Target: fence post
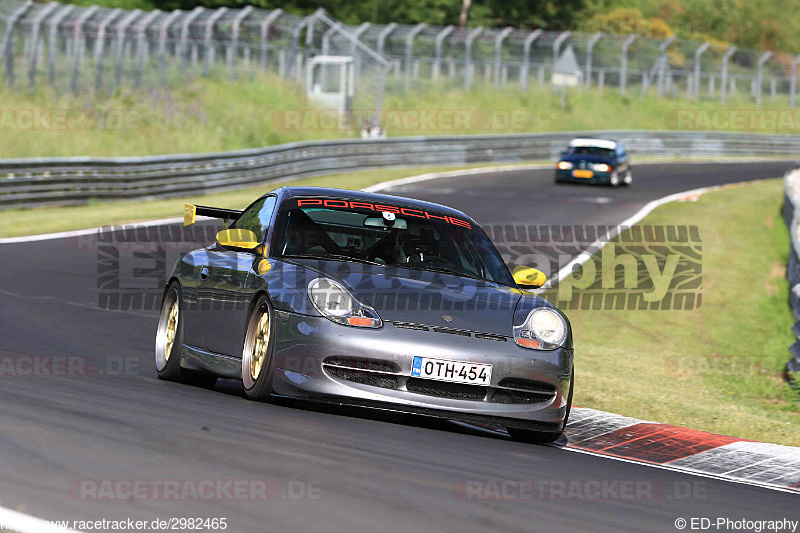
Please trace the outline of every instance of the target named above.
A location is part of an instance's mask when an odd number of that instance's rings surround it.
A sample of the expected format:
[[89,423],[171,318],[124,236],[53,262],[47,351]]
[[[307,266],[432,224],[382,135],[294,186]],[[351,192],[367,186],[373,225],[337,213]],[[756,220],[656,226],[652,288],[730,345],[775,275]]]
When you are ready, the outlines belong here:
[[694,56],[694,77],[693,90],[692,92],[695,99],[699,99],[700,87],[700,77],[701,57],[706,50],[710,47],[710,43],[705,42],[696,49]]
[[121,86],[122,76],[122,67],[124,56],[125,43],[127,39],[127,33],[128,29],[142,12],[138,9],[137,9],[130,12],[127,16],[123,18],[117,26],[117,60],[115,76],[115,82],[117,87]]
[[506,27],[495,37],[494,62],[494,83],[495,89],[498,89],[501,83],[502,53],[502,43],[514,29],[513,27]]
[[663,96],[664,88],[664,76],[668,62],[666,54],[667,49],[676,39],[675,35],[664,40],[659,47],[659,55],[657,59],[658,70],[657,75],[658,75],[657,82],[657,95],[659,99]]
[[37,14],[35,19],[32,22],[31,52],[29,70],[29,86],[34,88],[37,66],[39,42],[39,38],[42,21],[56,9],[60,5],[55,2],[51,2]]
[[98,27],[94,50],[95,61],[97,64],[97,69],[95,86],[95,90],[99,90],[102,85],[102,71],[106,36],[108,27],[115,18],[124,11],[121,9],[113,9],[107,16],[100,20]]
[[551,76],[551,84],[554,91],[555,89],[554,81],[555,77],[555,67],[558,60],[561,44],[565,41],[570,37],[571,33],[570,31],[564,31],[559,34],[553,42],[552,46],[553,50],[553,66]]
[[187,45],[190,27],[193,22],[201,15],[204,10],[202,7],[197,7],[182,20],[181,34],[178,47],[179,51],[180,71],[181,75],[185,74],[187,54]]
[[57,46],[58,26],[65,17],[71,12],[72,12],[75,6],[69,5],[64,7],[58,14],[48,21],[49,32],[48,39],[48,82],[51,87],[54,83],[55,73],[55,57]]
[[166,46],[168,35],[170,25],[179,17],[184,13],[180,10],[173,10],[161,23],[159,29],[158,59],[159,63],[159,80],[162,85],[166,83],[165,76]]
[[800,66],[800,54],[794,58],[791,67],[790,94],[790,106],[794,108],[796,101],[796,97],[798,72],[798,66]]
[[404,88],[407,92],[410,88],[410,81],[412,72],[412,62],[413,40],[419,33],[427,27],[426,23],[421,23],[416,26],[407,34],[406,38],[405,79]]
[[484,31],[484,27],[479,27],[470,31],[467,35],[465,41],[465,89],[468,89],[471,85],[473,77],[473,71],[472,52],[474,40]]
[[602,38],[603,34],[602,32],[594,33],[587,43],[586,53],[587,52],[585,72],[586,71],[585,77],[584,84],[587,88],[591,88],[591,80],[593,57],[593,49],[597,42]]
[[728,66],[729,60],[732,56],[738,49],[737,47],[731,45],[726,51],[723,56],[722,60],[721,79],[721,102],[725,102],[727,97],[728,85]]
[[71,88],[72,92],[77,92],[80,63],[82,55],[81,42],[83,35],[83,25],[97,10],[99,6],[92,6],[84,10],[75,22],[73,38],[74,45],[73,54],[73,70],[71,84]]
[[622,95],[626,94],[627,76],[628,50],[632,43],[637,39],[638,35],[629,35],[623,43],[622,47],[621,66],[619,93]]
[[772,56],[772,52],[768,51],[763,54],[758,60],[757,65],[757,74],[755,91],[756,101],[756,105],[759,106],[761,105],[762,95],[763,71],[763,66],[766,61]]
[[444,41],[454,30],[454,25],[450,25],[443,28],[435,37],[435,56],[432,73],[432,79],[437,80],[439,76],[441,67],[442,47]]
[[261,22],[260,28],[261,48],[261,65],[262,71],[267,71],[267,60],[268,44],[269,30],[271,26],[279,16],[283,13],[282,8],[274,10],[266,17]]
[[136,26],[137,39],[136,46],[136,58],[135,87],[139,87],[141,85],[144,62],[146,34],[147,29],[150,25],[162,12],[156,9],[144,17]]
[[388,37],[397,27],[397,23],[394,22],[387,25],[379,34],[377,40],[377,53],[383,57],[384,55],[385,42]]
[[204,45],[205,49],[203,71],[203,76],[208,78],[210,71],[210,65],[213,59],[213,50],[212,39],[214,35],[214,26],[217,22],[227,11],[227,7],[222,7],[215,10],[213,14],[204,22]]
[[235,81],[237,77],[236,65],[238,57],[238,45],[240,30],[240,26],[242,22],[254,9],[252,6],[247,6],[238,12],[232,23],[232,41],[228,49],[228,60],[231,71],[231,80]]
[[523,91],[527,92],[528,86],[528,77],[530,65],[530,53],[531,47],[536,40],[542,35],[542,29],[537,29],[530,33],[525,39],[523,45],[523,62],[520,74],[520,86]]
[[28,10],[32,6],[32,2],[28,1],[22,6],[11,14],[7,20],[6,30],[2,45],[2,54],[5,58],[6,62],[6,80],[9,85],[13,85],[14,78],[13,67],[14,43],[13,44],[14,34],[14,28],[19,20]]

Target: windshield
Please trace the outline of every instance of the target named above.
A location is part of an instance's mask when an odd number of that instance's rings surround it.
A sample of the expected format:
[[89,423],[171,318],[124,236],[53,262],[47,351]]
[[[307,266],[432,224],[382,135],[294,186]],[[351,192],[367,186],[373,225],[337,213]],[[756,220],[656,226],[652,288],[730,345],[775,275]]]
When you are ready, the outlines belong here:
[[583,146],[579,147],[573,147],[569,149],[568,153],[571,155],[586,155],[606,157],[610,158],[614,156],[614,150],[610,149],[590,146]]
[[292,198],[283,203],[279,216],[274,245],[278,256],[350,261],[446,273],[484,280],[508,286],[516,286],[501,257],[482,229],[466,221],[441,213],[397,206],[382,205],[338,199],[316,199]]

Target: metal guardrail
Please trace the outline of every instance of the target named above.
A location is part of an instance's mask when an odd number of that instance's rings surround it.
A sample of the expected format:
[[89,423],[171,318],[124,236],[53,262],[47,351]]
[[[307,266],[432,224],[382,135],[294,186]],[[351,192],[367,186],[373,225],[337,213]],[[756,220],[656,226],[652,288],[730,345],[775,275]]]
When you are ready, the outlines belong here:
[[789,302],[794,315],[797,321],[792,329],[798,339],[789,349],[791,357],[786,366],[786,377],[794,387],[800,388],[800,383],[797,378],[793,378],[790,374],[799,375],[800,371],[800,208],[800,165],[786,173],[784,180],[784,191],[785,197],[783,209],[783,215],[791,235],[791,246],[788,263],[787,274],[790,286]]
[[[72,205],[85,203],[92,199],[130,199],[207,193],[284,179],[379,167],[405,166],[460,165],[479,162],[509,162],[555,158],[577,132],[500,135],[468,135],[444,137],[417,137],[376,140],[350,140],[302,142],[230,152],[142,157],[97,158],[81,157],[34,159],[0,159],[0,209],[54,205]],[[720,156],[781,156],[800,154],[800,136],[696,132],[642,131],[598,131],[590,134],[618,139],[635,155]]]

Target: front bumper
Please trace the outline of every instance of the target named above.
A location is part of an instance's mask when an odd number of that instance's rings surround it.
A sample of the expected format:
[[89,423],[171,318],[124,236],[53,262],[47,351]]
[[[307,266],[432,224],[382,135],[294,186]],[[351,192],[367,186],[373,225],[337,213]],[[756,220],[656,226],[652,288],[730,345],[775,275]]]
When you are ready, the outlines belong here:
[[[388,321],[379,329],[356,328],[336,324],[325,318],[277,312],[274,321],[277,341],[274,356],[274,393],[284,396],[344,404],[352,404],[482,423],[547,431],[561,431],[566,413],[572,363],[572,350],[536,351],[518,347],[512,338],[482,337],[436,332],[430,327],[426,330],[411,329]],[[453,384],[410,376],[414,355],[493,365],[490,387]]]
[[572,174],[574,169],[566,170],[557,169],[556,171],[555,178],[557,182],[570,183],[577,183],[600,184],[606,185],[610,184],[611,172],[602,172],[592,171],[592,176],[587,178],[585,177],[576,177]]

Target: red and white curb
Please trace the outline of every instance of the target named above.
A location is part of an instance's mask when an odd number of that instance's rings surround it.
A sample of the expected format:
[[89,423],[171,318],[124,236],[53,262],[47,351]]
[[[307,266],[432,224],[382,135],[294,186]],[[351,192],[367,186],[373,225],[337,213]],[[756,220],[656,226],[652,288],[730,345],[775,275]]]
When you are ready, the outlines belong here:
[[565,431],[566,449],[604,456],[732,481],[800,493],[800,448],[781,445],[757,442],[664,424],[646,421],[588,408],[573,407],[570,416],[570,421]]

